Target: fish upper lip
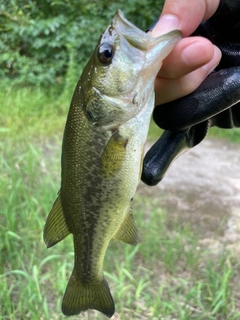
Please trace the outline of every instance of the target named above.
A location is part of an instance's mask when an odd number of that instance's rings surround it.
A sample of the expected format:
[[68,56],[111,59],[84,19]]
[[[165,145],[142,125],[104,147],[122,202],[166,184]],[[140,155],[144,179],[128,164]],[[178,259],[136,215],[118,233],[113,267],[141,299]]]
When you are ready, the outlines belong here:
[[136,48],[140,49],[141,50],[147,50],[149,47],[149,41],[151,38],[148,34],[143,31],[126,19],[123,13],[120,9],[118,9],[115,16],[116,17],[112,24],[113,28],[115,29],[117,33],[124,37],[128,42]]

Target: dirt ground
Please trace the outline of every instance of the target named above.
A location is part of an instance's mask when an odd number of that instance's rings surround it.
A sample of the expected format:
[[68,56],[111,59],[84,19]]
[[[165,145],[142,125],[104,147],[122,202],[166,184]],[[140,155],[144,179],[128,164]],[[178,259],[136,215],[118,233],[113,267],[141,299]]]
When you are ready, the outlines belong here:
[[[232,144],[227,141],[221,140],[211,140],[209,139],[204,141],[199,145],[179,157],[171,166],[162,181],[156,187],[149,187],[141,183],[137,192],[147,194],[151,197],[159,197],[161,200],[161,207],[165,209],[170,223],[173,219],[182,224],[190,224],[192,230],[199,235],[202,243],[215,250],[221,249],[223,245],[239,254],[240,252],[240,145],[236,144]],[[147,148],[151,147],[148,143]]]

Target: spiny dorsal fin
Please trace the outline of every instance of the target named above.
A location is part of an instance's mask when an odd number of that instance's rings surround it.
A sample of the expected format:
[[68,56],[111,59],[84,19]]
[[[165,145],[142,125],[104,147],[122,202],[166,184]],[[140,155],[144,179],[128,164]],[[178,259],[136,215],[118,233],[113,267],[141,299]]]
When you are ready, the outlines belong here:
[[94,309],[99,311],[106,315],[107,317],[111,318],[115,311],[114,302],[107,282],[103,277],[102,281],[90,283],[81,283],[81,282],[76,275],[75,268],[70,278],[63,298],[62,307],[62,311],[64,315],[69,316],[76,315],[83,311],[90,309]]
[[137,227],[134,219],[132,214],[129,212],[128,212],[124,220],[116,233],[113,238],[127,243],[134,246],[135,245],[139,242],[139,237]]
[[70,232],[67,226],[64,216],[62,208],[60,196],[60,191],[59,194],[53,205],[53,206],[47,218],[44,229],[44,240],[48,248],[54,245],[62,240],[67,236],[71,233]]
[[103,174],[107,175],[111,175],[116,173],[121,167],[125,156],[128,139],[124,138],[119,134],[118,130],[116,130],[113,134],[105,148],[101,158],[101,169]]

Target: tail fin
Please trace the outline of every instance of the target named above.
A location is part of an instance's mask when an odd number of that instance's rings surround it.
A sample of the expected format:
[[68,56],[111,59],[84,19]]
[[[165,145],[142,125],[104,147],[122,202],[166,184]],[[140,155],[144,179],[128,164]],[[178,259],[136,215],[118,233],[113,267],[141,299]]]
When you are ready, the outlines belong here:
[[93,309],[97,310],[101,312],[108,317],[111,318],[115,311],[114,302],[107,282],[104,278],[101,282],[90,284],[83,284],[78,280],[76,278],[73,270],[73,274],[71,276],[63,298],[62,306],[62,310],[63,314],[67,316],[76,315],[82,311],[86,311],[88,309]]

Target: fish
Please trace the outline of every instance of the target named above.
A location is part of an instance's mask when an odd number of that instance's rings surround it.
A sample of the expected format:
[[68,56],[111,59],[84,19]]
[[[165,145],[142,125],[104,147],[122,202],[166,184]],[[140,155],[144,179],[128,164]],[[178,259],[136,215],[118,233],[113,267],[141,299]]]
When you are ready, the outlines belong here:
[[66,288],[62,303],[62,313],[67,316],[76,315],[89,309],[94,309],[102,313],[109,318],[113,316],[115,309],[113,298],[103,272],[103,262],[109,242],[113,239],[119,240],[134,246],[139,242],[139,237],[137,227],[131,211],[131,202],[134,197],[141,175],[144,146],[148,132],[150,120],[154,105],[154,80],[161,66],[163,60],[170,52],[181,37],[180,30],[175,30],[154,39],[148,34],[138,28],[126,19],[122,11],[118,10],[111,23],[102,34],[90,59],[83,71],[74,91],[68,114],[63,137],[61,163],[61,186],[57,197],[47,218],[44,228],[44,240],[48,248],[53,246],[69,235],[73,234],[74,254],[74,267]]

